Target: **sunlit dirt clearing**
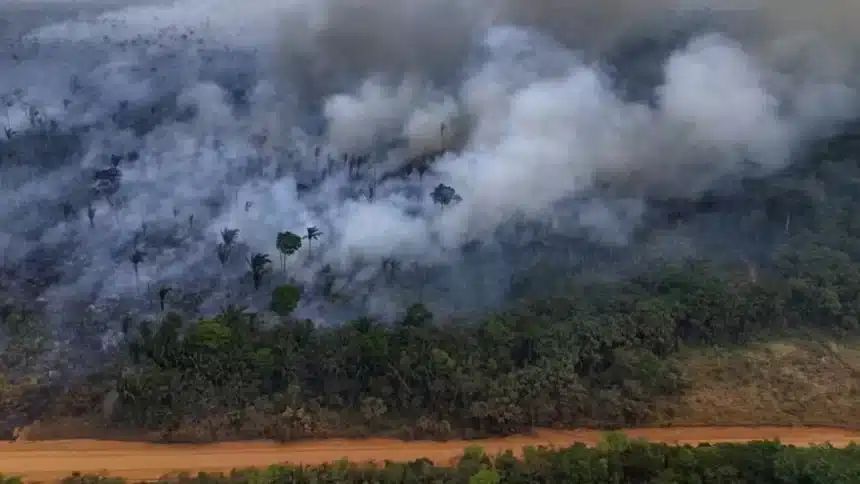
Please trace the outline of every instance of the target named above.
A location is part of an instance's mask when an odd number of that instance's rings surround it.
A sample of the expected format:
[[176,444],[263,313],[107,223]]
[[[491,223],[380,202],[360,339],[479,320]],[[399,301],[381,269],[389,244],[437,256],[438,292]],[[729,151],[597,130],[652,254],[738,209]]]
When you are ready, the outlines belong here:
[[[509,450],[520,451],[523,447],[533,445],[565,446],[577,442],[595,444],[604,434],[598,431],[558,431],[540,430],[533,435],[479,441],[409,442],[381,439],[355,440],[328,440],[283,444],[264,442],[242,442],[205,445],[159,444],[86,440],[0,443],[0,473],[23,476],[27,480],[47,481],[67,476],[73,472],[102,473],[134,479],[154,479],[166,474],[184,471],[228,471],[234,468],[267,466],[275,463],[318,464],[345,458],[358,462],[407,461],[425,457],[443,465],[451,464],[468,446],[482,446],[490,455]],[[642,437],[651,441],[675,444],[694,444],[704,442],[740,442],[777,439],[786,444],[803,445],[830,443],[835,446],[844,446],[854,441],[860,442],[860,432],[825,428],[724,427],[713,428],[637,429],[624,432],[632,438]]]

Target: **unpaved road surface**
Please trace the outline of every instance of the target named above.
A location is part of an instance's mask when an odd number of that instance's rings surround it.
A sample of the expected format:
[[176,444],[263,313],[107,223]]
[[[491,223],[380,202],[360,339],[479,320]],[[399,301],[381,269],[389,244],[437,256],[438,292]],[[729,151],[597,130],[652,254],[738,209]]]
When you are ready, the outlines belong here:
[[[155,479],[169,473],[206,471],[215,472],[244,467],[262,467],[278,463],[319,464],[345,458],[358,462],[393,460],[406,461],[426,457],[441,465],[453,463],[466,447],[480,445],[491,455],[507,450],[518,451],[528,445],[566,446],[576,442],[595,444],[604,433],[597,431],[538,431],[535,435],[476,441],[424,442],[405,442],[381,439],[357,440],[329,440],[282,444],[263,442],[246,442],[205,445],[152,444],[123,442],[80,440],[0,443],[0,473],[21,476],[30,481],[49,481],[64,477],[76,471],[84,473],[102,473],[134,479]],[[694,444],[704,442],[741,442],[778,439],[786,444],[801,445],[830,443],[835,446],[844,446],[854,441],[860,442],[860,432],[823,428],[749,428],[727,427],[721,428],[639,429],[626,431],[627,435],[670,444]]]

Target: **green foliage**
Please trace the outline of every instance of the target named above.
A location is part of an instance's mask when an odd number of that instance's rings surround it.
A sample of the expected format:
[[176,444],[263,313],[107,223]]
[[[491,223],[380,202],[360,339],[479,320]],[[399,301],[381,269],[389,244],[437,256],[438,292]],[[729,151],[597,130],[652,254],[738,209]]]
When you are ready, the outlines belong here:
[[[484,457],[482,467],[470,472],[460,466],[453,468],[434,466],[425,460],[404,463],[386,462],[384,466],[354,464],[344,460],[316,467],[273,466],[266,469],[235,470],[228,475],[202,473],[196,476],[182,476],[179,482],[198,483],[231,483],[248,482],[260,484],[287,482],[311,482],[319,484],[364,483],[524,484],[551,483],[604,484],[608,483],[629,484],[647,483],[660,484],[854,484],[860,481],[860,448],[852,446],[844,449],[829,447],[798,448],[773,442],[692,446],[672,446],[632,441],[628,445],[593,448],[578,444],[566,449],[555,450],[546,448],[530,449],[523,459],[517,459],[509,452],[492,458]],[[62,481],[71,484],[123,482],[115,478],[76,475]],[[165,478],[157,482],[177,482],[175,478]]]
[[286,256],[292,255],[302,247],[302,238],[296,234],[288,231],[284,232],[278,233],[276,243],[277,248],[279,252]]
[[853,293],[823,291],[821,286],[799,286],[793,279],[761,279],[755,283],[733,284],[733,275],[717,271],[707,264],[687,263],[631,280],[587,284],[574,290],[570,298],[528,303],[475,321],[436,321],[424,305],[414,304],[399,323],[385,324],[366,318],[337,326],[318,327],[289,317],[300,299],[300,288],[287,285],[274,289],[270,308],[282,317],[279,325],[265,325],[253,314],[233,312],[208,320],[186,322],[170,315],[155,331],[144,325],[128,347],[139,370],[124,376],[119,423],[166,429],[208,415],[233,415],[232,420],[220,419],[217,428],[225,435],[244,434],[242,420],[251,413],[272,423],[251,433],[249,437],[275,435],[280,438],[344,432],[358,425],[382,432],[402,431],[405,426],[412,437],[471,436],[520,432],[536,427],[633,426],[654,423],[660,416],[656,402],[667,404],[680,400],[689,383],[675,356],[686,345],[736,344],[756,340],[776,326],[784,330],[813,327],[837,333],[854,328],[848,309],[858,305]]
[[301,298],[301,289],[294,285],[281,285],[273,290],[270,305],[270,309],[277,314],[283,317],[287,317],[295,310],[299,303]]
[[488,469],[483,469],[472,475],[469,479],[469,484],[498,484],[502,481],[499,475],[496,471]]
[[[273,290],[270,308],[280,317],[277,321],[234,310],[202,321],[167,313],[162,322],[123,326],[128,335],[115,356],[121,396],[114,424],[131,429],[159,429],[167,438],[204,427],[194,438],[209,441],[226,436],[292,438],[365,432],[396,433],[415,438],[504,434],[544,426],[613,428],[657,422],[663,409],[680,402],[690,385],[677,359],[684,347],[742,345],[781,333],[812,332],[837,338],[860,330],[860,221],[856,215],[860,200],[860,169],[852,157],[860,148],[857,136],[819,147],[811,162],[765,180],[747,182],[743,195],[720,201],[666,202],[673,226],[669,238],[703,240],[695,217],[687,216],[701,206],[731,203],[733,209],[713,212],[726,233],[737,235],[737,246],[721,238],[703,249],[710,259],[668,263],[661,259],[617,274],[597,263],[598,277],[584,269],[571,276],[569,266],[560,267],[564,277],[538,279],[536,297],[512,299],[503,311],[454,320],[435,317],[422,303],[411,306],[402,319],[386,324],[367,318],[318,326],[292,317],[302,291],[286,284]],[[10,310],[0,325],[0,362],[6,375],[42,375],[39,356],[52,350],[38,319]],[[276,244],[282,260],[322,237],[318,228],[309,226],[304,232],[278,234]],[[269,256],[259,252],[247,260],[254,287],[259,289],[271,268]],[[238,233],[224,229],[218,251],[220,261],[226,264]],[[635,251],[663,233],[649,226],[633,235]],[[335,300],[334,277],[325,266],[321,269],[322,293]],[[381,269],[391,283],[404,273],[394,259],[383,260]],[[453,188],[439,185],[435,197],[441,205],[457,202]],[[85,322],[75,336],[86,333],[92,342],[105,333]],[[555,298],[546,297],[547,281],[560,286]],[[582,259],[603,260],[607,254],[583,254]],[[614,249],[608,259],[625,259]]]
[[232,342],[232,331],[230,327],[226,325],[224,321],[220,319],[202,320],[190,328],[185,337],[184,344],[191,348],[201,348],[202,350],[219,351]]
[[276,239],[276,246],[279,252],[281,263],[281,268],[282,272],[286,272],[286,261],[287,257],[297,252],[302,246],[302,237],[292,232],[287,231],[278,233]]
[[631,445],[630,439],[622,432],[613,431],[615,432],[607,432],[598,444],[597,447],[601,452],[623,452],[628,450]]

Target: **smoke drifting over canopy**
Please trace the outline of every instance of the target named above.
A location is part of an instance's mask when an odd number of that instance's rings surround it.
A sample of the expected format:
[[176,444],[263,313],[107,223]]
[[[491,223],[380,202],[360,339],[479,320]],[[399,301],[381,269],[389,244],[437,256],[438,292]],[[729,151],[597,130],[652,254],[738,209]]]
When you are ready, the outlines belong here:
[[[694,198],[722,183],[770,174],[788,166],[807,141],[857,115],[857,64],[859,5],[850,2],[750,1],[377,0],[312,0],[230,2],[213,0],[127,6],[96,16],[42,26],[4,48],[0,62],[3,122],[10,131],[0,145],[2,190],[0,246],[11,284],[3,291],[35,294],[59,315],[79,307],[137,303],[162,286],[180,287],[210,311],[228,302],[260,303],[242,276],[247,255],[262,251],[275,261],[271,284],[292,280],[302,284],[308,297],[301,311],[314,316],[344,305],[387,315],[420,297],[445,310],[499,304],[513,273],[535,263],[530,243],[553,236],[624,248],[642,222],[647,198]],[[287,230],[303,235],[307,227],[317,227],[323,235],[289,258],[283,275],[275,244],[276,233]],[[215,253],[223,229],[238,229],[239,246],[222,268]],[[430,194],[440,183],[455,188],[460,202],[436,204]],[[428,154],[438,155],[426,174],[405,174],[404,166]],[[145,255],[135,274],[129,257],[137,250]],[[539,257],[557,257],[549,248]]]

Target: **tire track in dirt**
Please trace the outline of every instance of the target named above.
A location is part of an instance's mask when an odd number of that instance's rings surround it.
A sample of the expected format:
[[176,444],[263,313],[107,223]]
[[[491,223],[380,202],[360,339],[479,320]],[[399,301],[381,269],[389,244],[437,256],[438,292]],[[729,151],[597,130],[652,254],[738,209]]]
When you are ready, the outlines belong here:
[[[283,444],[267,442],[237,442],[206,445],[158,444],[88,440],[36,441],[0,443],[0,473],[23,476],[26,480],[49,481],[65,477],[74,472],[107,474],[134,479],[154,479],[169,473],[206,471],[211,472],[224,472],[243,467],[262,467],[279,463],[315,465],[344,458],[357,462],[405,461],[427,458],[441,465],[452,464],[468,446],[482,446],[489,455],[511,450],[518,452],[525,446],[568,446],[576,442],[592,445],[598,442],[605,433],[591,430],[557,431],[541,430],[532,435],[473,441],[429,442],[425,441],[406,442],[386,439],[350,440],[325,440]],[[830,443],[835,446],[845,446],[854,441],[860,442],[860,432],[829,428],[726,427],[722,428],[661,428],[624,430],[629,437],[672,444],[687,444],[727,442],[742,442],[777,439],[786,444],[805,445]]]

